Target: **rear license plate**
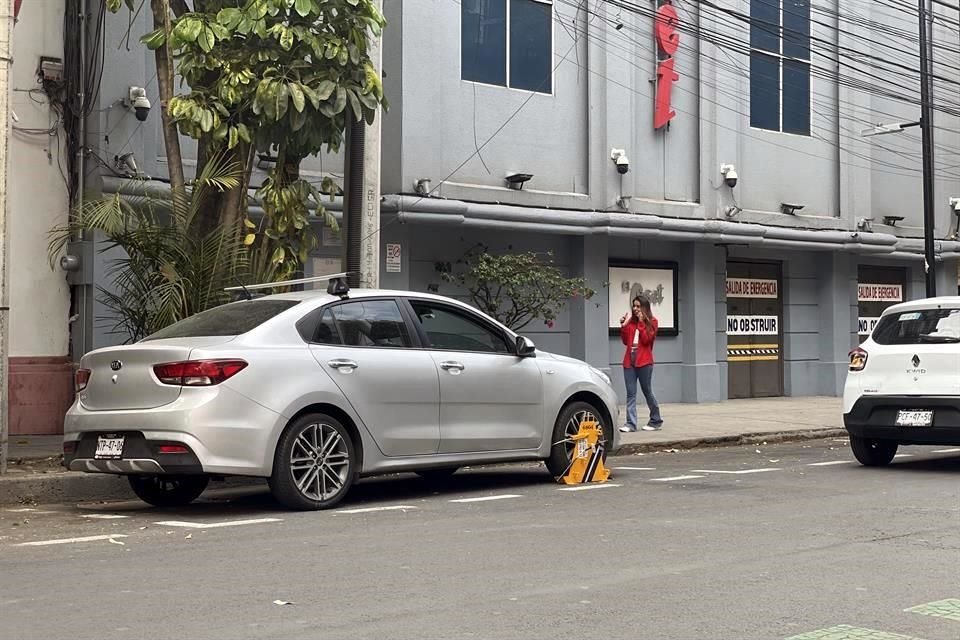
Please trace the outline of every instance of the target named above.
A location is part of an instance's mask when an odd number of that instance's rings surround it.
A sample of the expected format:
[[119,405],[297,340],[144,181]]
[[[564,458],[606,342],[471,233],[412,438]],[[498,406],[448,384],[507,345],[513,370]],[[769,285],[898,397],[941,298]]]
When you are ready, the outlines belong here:
[[97,459],[118,459],[122,457],[125,437],[115,437],[111,438],[99,436],[94,456]]
[[903,427],[927,427],[932,425],[934,412],[929,410],[899,410],[897,416],[896,425]]

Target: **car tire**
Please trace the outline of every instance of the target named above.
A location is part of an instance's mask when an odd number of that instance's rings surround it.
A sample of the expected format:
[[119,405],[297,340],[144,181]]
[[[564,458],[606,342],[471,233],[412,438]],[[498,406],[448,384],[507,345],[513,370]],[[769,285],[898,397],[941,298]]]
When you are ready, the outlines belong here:
[[282,434],[276,450],[272,476],[268,480],[271,491],[276,500],[288,508],[300,510],[316,510],[327,509],[339,503],[348,492],[356,477],[359,464],[351,435],[341,422],[327,414],[310,414],[301,417],[289,425]]
[[445,481],[454,475],[459,469],[459,467],[450,467],[446,468],[427,469],[416,471],[415,473],[425,480],[432,483]]
[[850,438],[850,446],[855,457],[863,466],[886,466],[892,461],[898,449],[898,442],[887,440],[882,440],[852,436]]
[[205,475],[189,475],[185,476],[167,475],[129,475],[128,480],[132,490],[142,501],[157,507],[171,507],[184,506],[191,503],[200,496],[209,484],[209,477]]
[[[578,431],[580,422],[588,415],[592,415],[600,423],[606,444],[612,443],[612,425],[604,418],[603,413],[591,404],[586,402],[578,401],[569,404],[563,408],[559,415],[552,433],[550,454],[546,461],[547,470],[556,478],[565,475],[570,468],[574,449],[574,445],[568,442],[567,438]],[[603,457],[605,462],[608,451],[605,446]]]

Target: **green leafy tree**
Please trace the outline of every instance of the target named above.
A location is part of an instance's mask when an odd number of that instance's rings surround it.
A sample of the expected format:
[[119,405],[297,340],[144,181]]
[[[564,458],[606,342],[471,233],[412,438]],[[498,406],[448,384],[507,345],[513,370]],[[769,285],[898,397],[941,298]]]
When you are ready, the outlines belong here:
[[[296,272],[316,243],[309,220],[317,214],[333,227],[337,224],[324,208],[324,194],[332,198],[337,187],[328,177],[318,186],[300,177],[301,160],[322,151],[339,151],[349,118],[371,122],[380,106],[385,106],[382,83],[369,56],[371,38],[379,37],[385,20],[371,0],[149,0],[155,29],[141,39],[155,53],[165,142],[174,199],[187,197],[178,131],[199,141],[198,175],[212,158],[222,155],[243,168],[240,185],[224,191],[207,193],[197,214],[198,229],[206,232],[219,227],[244,227],[244,241],[251,250],[251,267],[260,279],[285,278]],[[274,151],[277,161],[258,191],[266,214],[259,222],[246,216],[247,194],[255,154]],[[135,0],[107,0],[110,11],[135,10]],[[175,75],[180,77],[182,93],[175,94]]]
[[551,252],[543,256],[533,252],[499,255],[491,254],[486,246],[477,245],[454,263],[438,263],[434,266],[443,279],[466,290],[470,301],[474,306],[517,332],[535,320],[541,319],[551,328],[559,311],[568,300],[578,297],[591,298],[595,293],[582,278],[567,278],[553,262]]

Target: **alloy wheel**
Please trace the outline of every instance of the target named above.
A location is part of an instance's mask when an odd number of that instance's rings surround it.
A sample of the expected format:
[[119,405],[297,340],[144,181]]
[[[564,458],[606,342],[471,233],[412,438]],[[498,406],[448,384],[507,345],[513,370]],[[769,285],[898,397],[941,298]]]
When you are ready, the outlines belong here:
[[347,482],[350,471],[350,456],[347,442],[334,426],[323,423],[313,423],[305,426],[296,437],[290,452],[290,470],[297,489],[304,497],[317,502],[327,501],[342,491]]

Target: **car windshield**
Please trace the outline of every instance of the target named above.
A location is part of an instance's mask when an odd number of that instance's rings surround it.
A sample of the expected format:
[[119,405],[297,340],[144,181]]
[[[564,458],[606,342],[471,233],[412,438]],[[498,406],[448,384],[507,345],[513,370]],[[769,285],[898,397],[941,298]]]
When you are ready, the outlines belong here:
[[274,317],[298,304],[298,301],[288,300],[251,300],[227,304],[199,313],[167,327],[147,337],[144,341],[177,338],[237,336],[248,332]]
[[931,309],[894,313],[883,317],[874,330],[873,341],[881,345],[939,343],[960,343],[960,309],[954,308]]

